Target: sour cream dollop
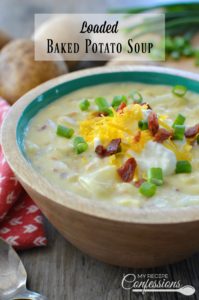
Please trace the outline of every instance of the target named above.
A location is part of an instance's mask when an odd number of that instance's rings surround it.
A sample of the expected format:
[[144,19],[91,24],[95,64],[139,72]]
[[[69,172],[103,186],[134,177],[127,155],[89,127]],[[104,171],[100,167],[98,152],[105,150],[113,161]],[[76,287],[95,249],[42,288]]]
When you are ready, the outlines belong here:
[[142,172],[147,172],[147,170],[153,167],[155,167],[162,168],[163,172],[164,175],[167,176],[173,174],[175,171],[176,166],[176,162],[177,162],[175,154],[170,150],[165,147],[161,144],[156,142],[150,141],[145,145],[145,146],[142,152],[138,154],[132,151],[131,152],[132,155],[136,160]]

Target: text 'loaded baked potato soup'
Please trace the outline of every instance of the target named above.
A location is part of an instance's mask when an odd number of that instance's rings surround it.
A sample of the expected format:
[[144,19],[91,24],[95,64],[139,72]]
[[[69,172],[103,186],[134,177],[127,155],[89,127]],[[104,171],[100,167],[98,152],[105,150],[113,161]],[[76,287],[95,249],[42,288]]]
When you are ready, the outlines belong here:
[[25,138],[25,150],[28,158],[35,169],[48,179],[52,183],[63,189],[90,199],[90,201],[100,200],[113,204],[137,208],[156,207],[162,208],[187,206],[199,204],[199,95],[188,91],[185,86],[179,86],[171,87],[167,86],[126,83],[115,83],[94,86],[76,91],[54,102],[42,110],[30,121]]

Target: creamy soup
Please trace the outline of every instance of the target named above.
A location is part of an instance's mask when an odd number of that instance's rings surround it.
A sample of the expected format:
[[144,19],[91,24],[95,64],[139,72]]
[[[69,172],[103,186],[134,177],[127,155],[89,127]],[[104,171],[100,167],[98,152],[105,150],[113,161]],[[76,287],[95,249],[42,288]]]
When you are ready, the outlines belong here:
[[146,207],[179,207],[199,204],[199,109],[199,95],[186,90],[183,86],[171,87],[167,86],[126,83],[106,84],[81,89],[59,99],[43,109],[30,121],[25,140],[25,150],[30,162],[36,170],[44,176],[53,184],[67,191],[73,192],[94,201],[105,201],[112,204],[139,208]]

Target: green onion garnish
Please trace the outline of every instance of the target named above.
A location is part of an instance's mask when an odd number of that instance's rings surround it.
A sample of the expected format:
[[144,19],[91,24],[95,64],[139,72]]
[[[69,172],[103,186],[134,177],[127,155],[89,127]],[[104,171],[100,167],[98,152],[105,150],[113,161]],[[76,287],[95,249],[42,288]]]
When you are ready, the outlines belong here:
[[99,97],[95,99],[95,102],[98,107],[99,110],[102,111],[104,111],[102,110],[109,107],[109,105],[107,101],[104,97]]
[[102,112],[110,116],[113,116],[113,111],[109,108],[104,108]]
[[75,148],[79,143],[85,143],[85,141],[83,137],[79,136],[75,137],[73,143]]
[[180,52],[178,51],[172,51],[170,55],[171,55],[171,57],[175,60],[179,60],[180,58]]
[[76,138],[75,136],[73,143],[75,150],[77,154],[81,154],[81,153],[86,151],[88,149],[88,145],[84,139],[83,137],[77,136]]
[[143,131],[143,130],[147,130],[148,128],[148,121],[144,120],[140,120],[138,123],[138,125],[139,129]]
[[58,125],[57,128],[56,134],[59,136],[63,137],[68,138],[68,139],[72,137],[74,133],[74,130],[72,128],[68,128],[62,125]]
[[163,184],[163,172],[161,168],[150,168],[148,171],[148,180],[149,182],[159,186]]
[[165,48],[167,52],[171,53],[173,51],[174,47],[174,43],[170,36],[166,36],[165,39]]
[[90,101],[89,103],[88,99],[85,99],[81,101],[79,105],[80,109],[83,111],[87,111],[90,105]]
[[116,110],[122,102],[126,103],[127,105],[127,97],[123,95],[119,95],[114,97],[111,105],[112,105]]
[[194,54],[194,48],[193,50],[192,46],[189,45],[187,46],[183,49],[182,54],[187,57],[193,56]]
[[191,173],[192,171],[192,167],[189,161],[185,160],[180,160],[182,161],[177,161],[176,167],[176,171],[177,175],[179,173]]
[[95,99],[95,102],[98,107],[99,111],[103,113],[105,113],[110,116],[114,115],[113,114],[112,110],[109,108],[110,106],[105,98],[101,97],[99,97]]
[[84,152],[88,149],[88,144],[86,143],[79,143],[75,149],[77,154],[80,154]]
[[173,87],[172,92],[174,94],[180,97],[182,97],[186,94],[187,90],[187,88],[185,86],[177,85]]
[[197,50],[195,50],[195,57],[196,61],[195,59],[195,65],[198,66],[199,66],[199,51]]
[[157,187],[156,186],[155,184],[149,182],[146,182],[142,183],[142,184],[139,189],[139,192],[143,195],[147,197],[152,197],[156,192]]
[[178,115],[172,126],[174,129],[175,125],[183,125],[186,119],[183,115],[179,114]]
[[142,103],[143,99],[142,95],[137,91],[132,91],[129,96],[129,97],[135,101],[137,103]]
[[174,132],[173,139],[178,140],[182,140],[184,139],[185,127],[184,125],[174,125]]
[[185,47],[186,43],[186,42],[185,38],[180,36],[177,36],[175,37],[173,43],[174,41],[174,48],[180,50]]

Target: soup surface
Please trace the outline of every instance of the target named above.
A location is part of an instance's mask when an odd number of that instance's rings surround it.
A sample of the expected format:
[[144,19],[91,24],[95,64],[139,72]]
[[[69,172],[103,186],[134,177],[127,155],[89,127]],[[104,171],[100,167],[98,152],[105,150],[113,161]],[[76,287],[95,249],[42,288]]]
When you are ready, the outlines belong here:
[[57,100],[42,110],[30,121],[25,138],[25,151],[33,167],[51,182],[63,189],[88,198],[92,201],[100,200],[118,205],[141,208],[150,207],[157,207],[162,208],[195,205],[199,204],[199,124],[199,95],[188,91],[182,86],[171,87],[167,86],[126,83],[118,84],[104,84],[79,90]]

